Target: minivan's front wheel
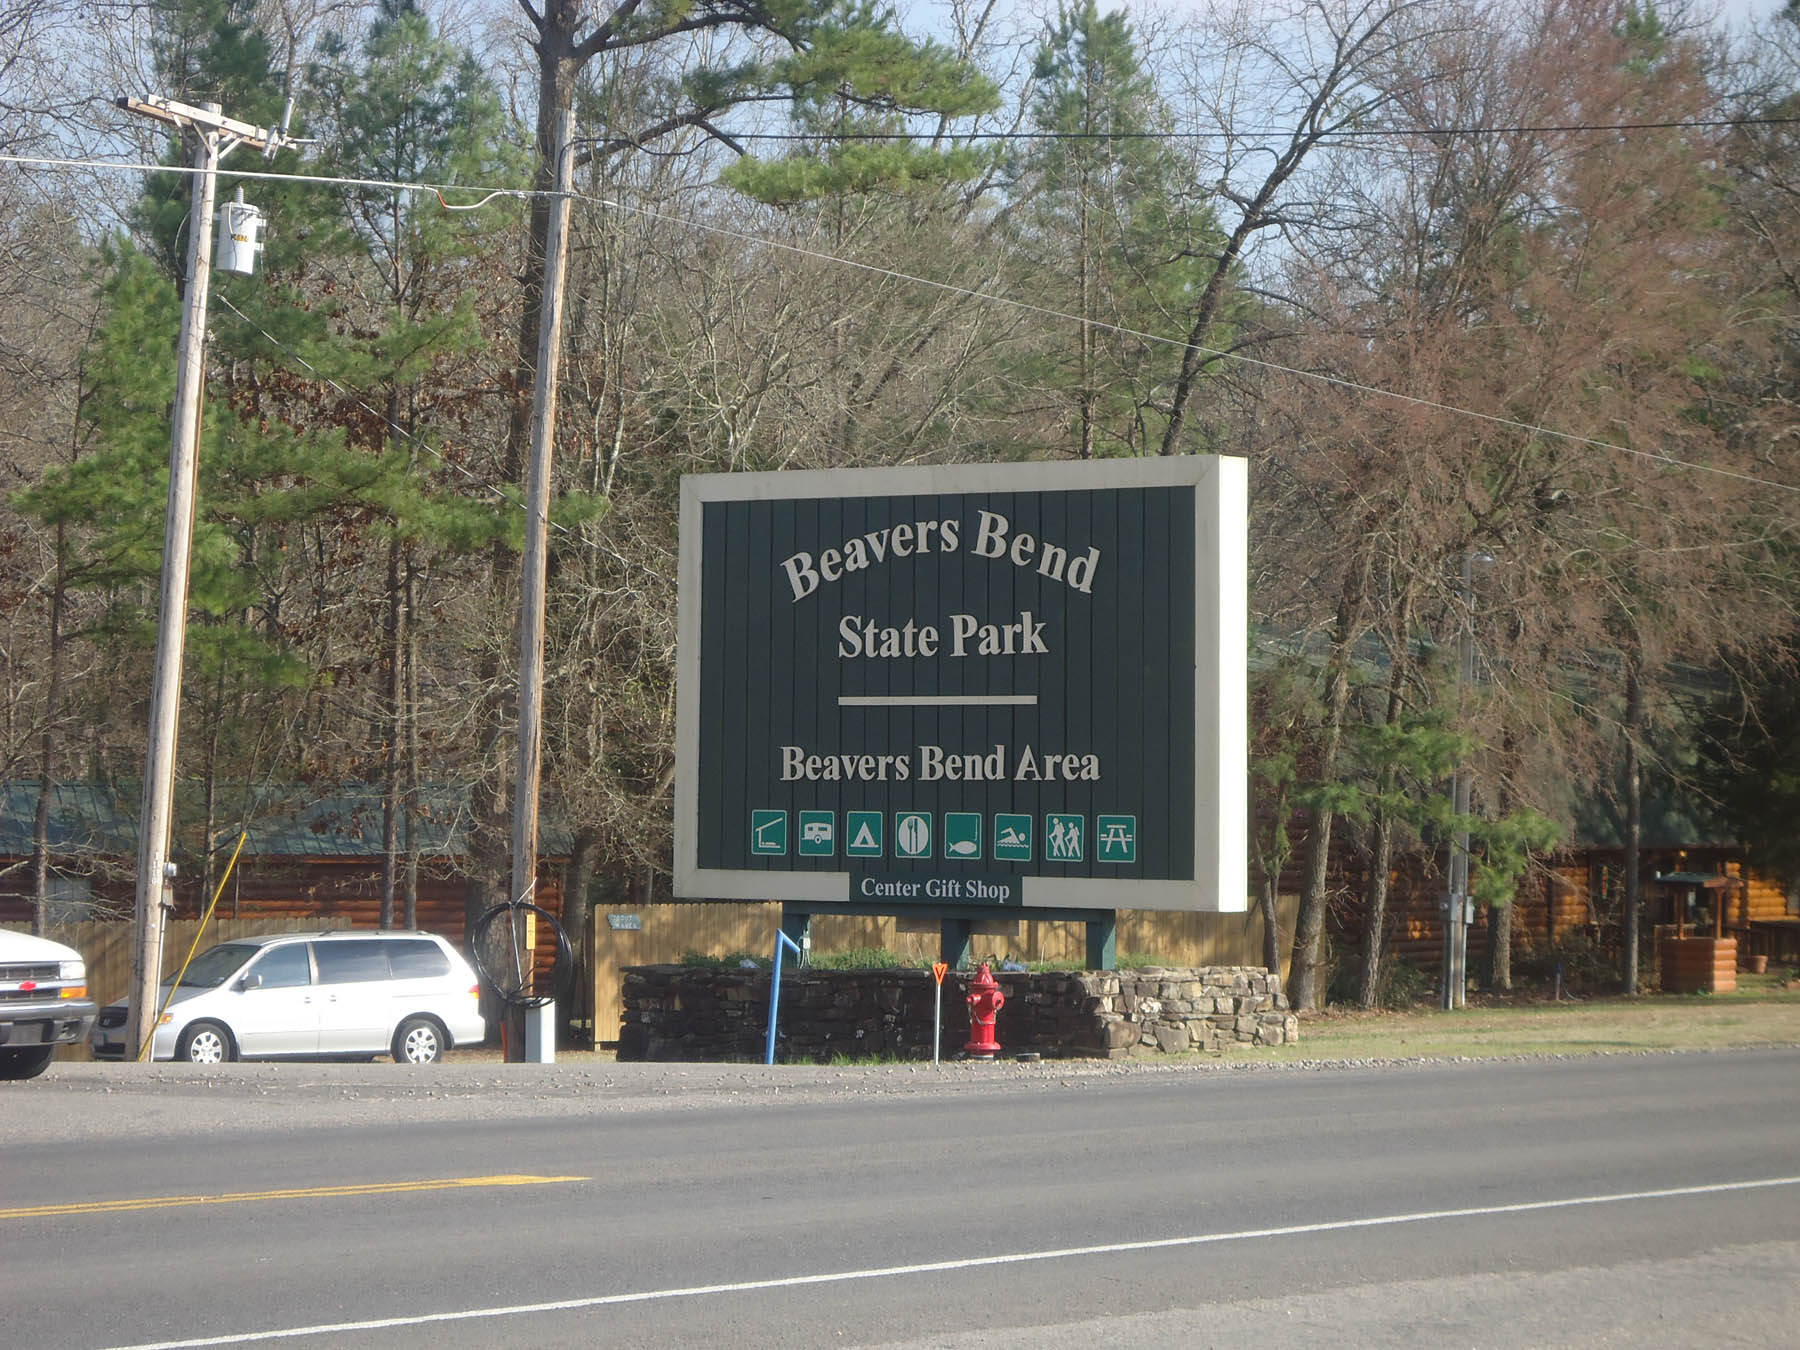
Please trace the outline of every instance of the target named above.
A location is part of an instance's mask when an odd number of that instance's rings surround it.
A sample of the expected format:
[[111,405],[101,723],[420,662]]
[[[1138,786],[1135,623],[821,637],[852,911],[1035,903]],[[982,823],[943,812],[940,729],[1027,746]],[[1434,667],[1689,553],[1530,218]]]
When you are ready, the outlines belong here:
[[416,1016],[405,1019],[396,1031],[393,1046],[393,1058],[397,1063],[426,1064],[437,1062],[442,1058],[445,1050],[445,1034],[436,1022],[429,1018]]
[[196,1023],[185,1030],[178,1045],[177,1059],[194,1064],[209,1065],[236,1059],[235,1047],[228,1030],[216,1023],[203,1021]]

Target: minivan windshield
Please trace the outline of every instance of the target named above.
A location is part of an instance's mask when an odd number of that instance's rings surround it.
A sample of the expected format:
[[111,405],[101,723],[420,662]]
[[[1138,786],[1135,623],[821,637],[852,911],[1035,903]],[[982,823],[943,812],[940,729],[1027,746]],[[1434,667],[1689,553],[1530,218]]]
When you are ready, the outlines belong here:
[[215,988],[221,985],[260,949],[254,945],[229,943],[212,947],[192,961],[179,981],[181,987]]

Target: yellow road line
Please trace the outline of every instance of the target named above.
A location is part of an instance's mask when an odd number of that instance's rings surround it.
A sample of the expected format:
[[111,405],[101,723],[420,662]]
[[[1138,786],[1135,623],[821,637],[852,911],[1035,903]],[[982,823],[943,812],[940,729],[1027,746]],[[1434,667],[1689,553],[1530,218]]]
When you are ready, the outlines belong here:
[[0,1209],[0,1220],[142,1211],[162,1208],[213,1205],[278,1200],[336,1198],[442,1190],[540,1185],[586,1181],[590,1178],[578,1176],[542,1176],[522,1174],[500,1174],[486,1176],[387,1182],[204,1195],[158,1196]]

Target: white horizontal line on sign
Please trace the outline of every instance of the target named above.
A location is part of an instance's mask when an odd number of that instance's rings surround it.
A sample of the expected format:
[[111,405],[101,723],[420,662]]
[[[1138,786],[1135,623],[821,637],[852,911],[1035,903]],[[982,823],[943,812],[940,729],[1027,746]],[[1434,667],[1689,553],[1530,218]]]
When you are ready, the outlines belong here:
[[837,703],[841,707],[912,707],[935,706],[1037,706],[1039,697],[1034,694],[1014,695],[936,695],[840,696]]

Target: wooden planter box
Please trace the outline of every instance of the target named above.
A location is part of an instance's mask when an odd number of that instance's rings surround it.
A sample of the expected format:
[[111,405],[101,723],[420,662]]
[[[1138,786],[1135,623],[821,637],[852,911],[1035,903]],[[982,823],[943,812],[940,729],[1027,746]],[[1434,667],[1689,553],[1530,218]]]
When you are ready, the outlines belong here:
[[1659,951],[1662,990],[1671,993],[1736,991],[1737,943],[1733,938],[1694,937],[1679,938],[1662,938]]

